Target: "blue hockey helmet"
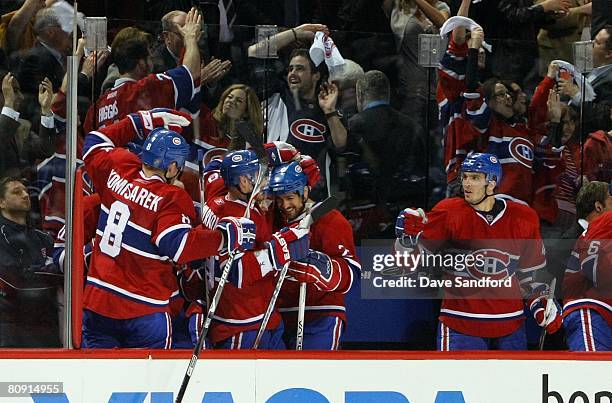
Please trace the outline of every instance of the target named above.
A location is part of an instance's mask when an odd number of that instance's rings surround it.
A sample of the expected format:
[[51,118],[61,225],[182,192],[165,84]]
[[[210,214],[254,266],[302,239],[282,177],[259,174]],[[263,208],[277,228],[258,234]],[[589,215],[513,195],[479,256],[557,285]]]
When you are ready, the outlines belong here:
[[502,176],[502,168],[500,162],[494,154],[484,153],[469,153],[461,165],[461,172],[466,172],[485,173],[487,182],[496,181],[497,186],[501,182]]
[[291,162],[282,164],[274,167],[271,173],[268,184],[266,187],[266,192],[274,196],[279,196],[293,192],[298,192],[299,195],[303,197],[304,193],[304,187],[307,186],[307,178],[298,162],[293,161]]
[[240,176],[249,176],[252,181],[259,170],[259,161],[255,153],[250,150],[239,150],[227,154],[222,161],[220,169],[222,177],[226,186],[238,186]]
[[145,141],[142,147],[142,152],[140,156],[142,162],[155,168],[160,168],[166,170],[175,161],[179,169],[183,169],[186,160],[189,154],[189,145],[183,137],[174,131],[163,128],[155,128],[150,134]]

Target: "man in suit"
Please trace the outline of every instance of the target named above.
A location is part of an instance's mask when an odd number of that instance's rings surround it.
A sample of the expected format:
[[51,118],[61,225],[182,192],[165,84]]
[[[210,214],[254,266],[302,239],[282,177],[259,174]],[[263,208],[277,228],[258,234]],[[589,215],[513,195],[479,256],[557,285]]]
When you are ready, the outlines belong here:
[[413,191],[418,187],[422,190],[423,186],[408,186],[415,183],[422,185],[421,181],[427,173],[426,146],[423,130],[414,119],[394,109],[389,103],[390,95],[390,86],[389,81],[385,74],[377,70],[371,70],[358,80],[356,86],[357,108],[359,113],[351,118],[349,122],[349,133],[361,148],[362,158],[370,167],[375,174],[378,194],[381,201],[402,203],[422,201],[422,194],[418,195]]
[[153,63],[154,65],[153,72],[164,72],[178,66],[182,51],[184,47],[183,38],[177,28],[184,26],[186,19],[187,13],[180,10],[173,10],[164,15],[161,20],[162,31],[160,36],[163,42],[153,53]]
[[[610,116],[612,104],[612,25],[607,25],[598,31],[593,41],[593,70],[588,74],[587,79],[594,91],[596,96],[593,102],[584,102],[584,133],[587,134],[599,130],[607,131],[612,129],[612,120]],[[581,91],[577,85],[561,79],[559,83],[561,94],[571,97],[571,103],[578,106],[581,101]]]
[[36,38],[36,44],[25,53],[20,64],[18,78],[23,92],[29,94],[38,94],[38,86],[46,76],[52,83],[54,92],[58,91],[65,73],[66,57],[70,50],[70,34],[62,30],[60,22],[52,9],[46,8],[41,10],[37,13],[33,28]]

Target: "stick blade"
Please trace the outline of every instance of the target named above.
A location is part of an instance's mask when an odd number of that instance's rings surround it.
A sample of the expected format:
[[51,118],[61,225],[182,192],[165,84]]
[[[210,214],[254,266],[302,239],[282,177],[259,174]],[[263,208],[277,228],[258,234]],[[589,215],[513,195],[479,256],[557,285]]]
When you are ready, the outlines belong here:
[[336,197],[331,196],[316,204],[310,209],[310,215],[312,219],[312,222],[315,222],[323,216],[332,210],[338,207],[339,201]]
[[263,142],[262,136],[257,134],[254,130],[251,124],[247,121],[238,121],[235,126],[237,133],[242,137],[250,144],[257,156],[261,163],[267,164],[268,160],[267,154],[264,147]]

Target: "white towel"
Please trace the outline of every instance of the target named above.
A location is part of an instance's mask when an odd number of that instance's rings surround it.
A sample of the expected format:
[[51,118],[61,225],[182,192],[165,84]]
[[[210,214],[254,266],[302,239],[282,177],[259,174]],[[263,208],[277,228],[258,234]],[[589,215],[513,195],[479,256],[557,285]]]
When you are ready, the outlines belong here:
[[317,32],[312,45],[309,51],[310,57],[315,66],[319,66],[324,60],[330,72],[330,76],[333,76],[337,72],[341,70],[345,64],[345,61],[333,41],[332,38],[322,32]]
[[[459,16],[454,16],[446,20],[440,30],[440,35],[443,37],[453,30],[458,27],[464,27],[471,31],[476,28],[481,28],[481,26],[473,20],[467,17]],[[483,40],[482,47],[489,52],[493,51],[492,50],[492,46]]]
[[[54,3],[51,7],[55,13],[59,20],[62,30],[67,33],[71,33],[73,28],[73,22],[74,10],[73,6],[68,3],[64,0],[61,0]],[[81,12],[77,12],[77,24],[82,30],[84,27],[84,14]]]

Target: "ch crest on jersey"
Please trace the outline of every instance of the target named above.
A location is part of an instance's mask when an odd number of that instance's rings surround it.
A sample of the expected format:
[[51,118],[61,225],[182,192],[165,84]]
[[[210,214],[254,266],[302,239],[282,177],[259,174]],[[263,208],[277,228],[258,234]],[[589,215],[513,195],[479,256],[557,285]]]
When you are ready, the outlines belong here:
[[518,137],[511,140],[509,144],[509,151],[512,157],[521,164],[528,168],[532,168],[533,164],[534,157],[533,144],[529,140],[522,138]]
[[489,278],[493,280],[502,280],[513,275],[518,266],[518,256],[514,256],[504,251],[497,249],[480,249],[473,252],[472,255],[475,256],[475,263],[472,265],[468,265],[466,269],[468,274],[474,279]]
[[298,119],[293,122],[290,127],[290,131],[293,136],[298,139],[305,142],[314,143],[318,143],[326,141],[324,135],[326,132],[326,126],[314,120],[310,119]]

